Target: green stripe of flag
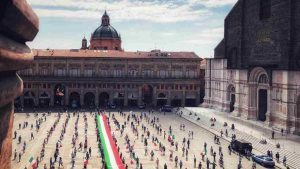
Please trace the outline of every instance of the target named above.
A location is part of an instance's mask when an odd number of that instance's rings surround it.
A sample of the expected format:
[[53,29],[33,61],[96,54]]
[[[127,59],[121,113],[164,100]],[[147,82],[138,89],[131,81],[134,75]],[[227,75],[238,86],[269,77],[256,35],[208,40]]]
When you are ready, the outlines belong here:
[[107,146],[104,137],[104,133],[102,133],[101,128],[101,123],[103,123],[103,120],[102,122],[99,115],[97,115],[98,126],[98,130],[100,138],[101,138],[101,142],[103,149],[104,153],[104,157],[106,164],[108,168],[111,168],[111,164],[108,151],[107,148]]

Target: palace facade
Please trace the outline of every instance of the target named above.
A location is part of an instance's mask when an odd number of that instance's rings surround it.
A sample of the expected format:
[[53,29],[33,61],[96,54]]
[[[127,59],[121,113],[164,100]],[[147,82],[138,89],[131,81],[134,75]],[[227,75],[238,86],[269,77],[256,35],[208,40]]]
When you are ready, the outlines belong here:
[[203,106],[217,109],[245,119],[260,121],[268,125],[279,129],[283,128],[289,132],[299,134],[300,132],[300,27],[300,1],[256,0],[239,0],[225,19],[225,29],[224,38],[215,49],[215,55],[213,59],[207,59],[206,70],[206,74],[205,97]]
[[144,104],[151,106],[162,106],[167,104],[174,106],[196,106],[202,102],[204,95],[204,69],[201,69],[201,63],[202,59],[193,52],[169,52],[157,50],[153,50],[148,52],[142,51],[130,52],[124,51],[121,47],[121,39],[120,35],[110,24],[109,17],[105,11],[103,16],[101,25],[92,33],[89,46],[85,37],[82,41],[82,45],[81,49],[67,49],[63,50],[47,49],[33,50],[35,55],[34,62],[30,68],[19,72],[20,75],[24,81],[24,95],[17,99],[16,104],[21,107],[44,106],[67,106],[75,108],[78,107],[101,107],[105,106],[109,103],[113,103],[119,106],[136,106]]

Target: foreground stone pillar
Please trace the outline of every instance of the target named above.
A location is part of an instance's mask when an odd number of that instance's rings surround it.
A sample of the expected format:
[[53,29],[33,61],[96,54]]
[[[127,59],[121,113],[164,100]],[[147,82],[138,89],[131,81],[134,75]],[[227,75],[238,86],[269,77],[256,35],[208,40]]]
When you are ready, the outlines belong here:
[[16,73],[16,71],[27,68],[33,60],[33,54],[29,47],[24,43],[28,41],[32,41],[38,32],[38,24],[39,26],[38,18],[32,10],[25,0],[1,0],[0,3],[0,169],[7,169],[11,168],[12,141],[13,119],[14,99],[21,95],[23,91],[23,83],[20,77]]

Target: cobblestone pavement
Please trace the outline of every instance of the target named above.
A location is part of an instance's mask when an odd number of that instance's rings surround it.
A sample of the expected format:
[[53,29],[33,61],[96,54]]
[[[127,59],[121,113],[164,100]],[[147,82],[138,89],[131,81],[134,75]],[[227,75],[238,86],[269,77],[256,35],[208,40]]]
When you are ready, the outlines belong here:
[[[42,117],[41,113],[36,117],[34,117],[34,113],[30,114],[30,117],[27,117],[25,113],[16,113],[14,121],[14,130],[17,131],[17,138],[20,134],[22,138],[22,143],[18,145],[18,139],[13,139],[12,169],[23,169],[27,166],[30,166],[29,160],[31,156],[35,159],[40,156],[40,152],[42,148],[42,144],[47,134],[57,118],[57,113],[53,113],[46,117],[46,121],[42,120],[41,126],[38,132],[36,131],[35,126],[36,120]],[[96,125],[94,121],[94,117],[89,115],[87,112],[88,124],[87,136],[88,138],[88,147],[91,147],[92,149],[91,157],[89,161],[88,169],[96,169],[100,168],[101,164],[101,160],[97,145],[97,138],[95,132]],[[70,119],[66,128],[66,133],[63,140],[61,142],[62,146],[60,149],[60,156],[62,157],[64,166],[60,168],[71,168],[71,155],[72,147],[71,140],[74,133],[74,129],[75,117],[71,115]],[[39,165],[39,168],[43,168],[45,163],[49,169],[49,163],[50,157],[53,157],[56,145],[56,143],[59,139],[63,124],[66,118],[66,113],[62,115],[56,128],[53,133],[50,137],[48,143],[45,148],[45,156],[43,160],[42,159]],[[79,116],[78,129],[79,136],[76,144],[77,148],[79,143],[84,141],[85,135],[84,130],[84,126],[83,113]],[[83,168],[84,157],[86,152],[82,151],[78,151],[76,157],[75,168]],[[15,150],[22,153],[21,161],[18,163],[18,155],[16,160],[13,160]],[[26,148],[25,153],[22,152],[23,142],[25,141],[27,145]],[[29,123],[28,127],[23,129],[23,123],[26,121]],[[34,140],[31,140],[31,131],[34,135]],[[19,131],[19,124],[22,125],[21,129]],[[31,124],[35,125],[31,130]],[[58,163],[55,164],[56,168],[58,168]],[[29,169],[30,167],[26,167]]]
[[[204,150],[203,146],[205,141],[207,143],[208,155],[204,158],[213,161],[213,157],[209,153],[211,145],[216,153],[216,160],[217,168],[221,168],[218,163],[219,157],[219,145],[214,144],[214,134],[207,130],[173,113],[168,113],[165,115],[155,112],[149,114],[147,111],[148,118],[158,117],[161,125],[162,131],[167,133],[169,126],[171,126],[177,142],[179,146],[178,151],[174,149],[163,135],[157,134],[155,128],[143,118],[138,127],[139,134],[138,138],[134,135],[128,124],[122,137],[120,132],[112,122],[111,124],[112,132],[116,137],[120,152],[125,158],[125,163],[131,168],[136,168],[136,165],[130,163],[131,159],[126,146],[124,137],[126,133],[133,142],[134,140],[134,150],[139,158],[143,168],[150,169],[156,168],[156,159],[159,158],[159,168],[163,168],[165,162],[169,168],[175,168],[174,160],[170,161],[169,156],[171,151],[174,151],[173,158],[176,156],[183,162],[183,168],[194,168],[194,156],[195,154],[197,166],[201,158],[200,153]],[[13,146],[12,151],[16,150],[18,153],[22,149],[23,141],[26,141],[27,147],[20,162],[12,159],[12,169],[24,169],[25,166],[29,164],[29,159],[32,155],[35,159],[39,154],[41,150],[43,139],[46,137],[47,133],[57,118],[57,113],[53,113],[49,116],[46,116],[47,120],[42,122],[40,129],[38,132],[34,129],[30,129],[31,123],[35,125],[35,121],[42,117],[41,112],[37,118],[31,113],[29,118],[24,114],[19,113],[15,114],[14,129],[18,134],[22,136],[22,144],[18,144],[17,138],[13,140]],[[88,121],[88,146],[92,148],[92,156],[87,169],[101,168],[101,160],[97,145],[97,138],[95,134],[96,125],[95,127],[94,115],[90,115],[90,113],[86,113]],[[60,168],[71,168],[71,159],[70,155],[72,150],[71,140],[74,133],[74,124],[76,118],[71,115],[69,122],[66,128],[66,133],[62,142],[62,146],[60,149],[60,156],[62,156],[64,166]],[[55,145],[61,133],[62,126],[66,118],[66,113],[61,117],[55,130],[50,138],[48,143],[46,146],[46,151],[44,159],[39,163],[39,168],[43,168],[45,163],[49,169],[49,159],[53,156],[55,149]],[[237,154],[233,154],[229,155],[227,147],[229,143],[228,141],[221,139],[221,146],[224,156],[224,168],[229,169],[237,168],[239,158]],[[149,154],[154,149],[154,159],[152,162],[149,155],[145,156],[144,152],[145,148],[143,143],[141,142],[142,124],[146,126],[150,133],[150,139],[148,139],[148,150]],[[194,138],[190,139],[191,143],[188,155],[188,160],[186,160],[186,156],[182,157],[182,141],[184,137],[188,140],[188,131],[194,131]],[[83,113],[79,113],[79,140],[75,143],[78,147],[79,142],[83,142],[84,136],[84,126]],[[83,164],[85,152],[77,152],[75,168],[83,169]],[[152,135],[157,138],[162,144],[166,146],[166,154],[164,155],[159,151],[158,146],[152,143]],[[244,169],[251,169],[252,162],[245,158],[242,158],[242,164]],[[127,119],[121,116],[116,112],[112,112],[121,125]],[[19,123],[23,124],[24,120],[29,122],[29,127],[18,130]],[[185,124],[185,130],[180,130],[180,124]],[[33,132],[35,138],[30,141],[30,133]],[[206,169],[206,162],[202,162],[202,167]],[[140,115],[140,110],[132,112],[135,114]],[[124,111],[127,116],[130,111]],[[258,165],[257,165],[257,168],[264,168]],[[56,168],[58,168],[58,164],[56,162]]]
[[[271,135],[272,129],[269,128],[258,122],[254,123],[232,117],[225,113],[221,113],[211,109],[203,108],[182,108],[178,111],[183,111],[183,117],[192,122],[201,126],[214,133],[219,134],[221,130],[225,131],[227,129],[230,135],[234,133],[238,136],[236,137],[251,142],[257,153],[262,154],[266,154],[267,150],[273,151],[274,156],[276,152],[280,152],[280,161],[276,164],[278,167],[285,168],[282,163],[282,159],[285,154],[288,160],[287,164],[292,168],[300,168],[300,156],[299,152],[300,146],[297,136],[283,134],[285,135],[283,136],[277,131],[275,135],[275,139],[271,139]],[[214,127],[210,127],[210,121],[209,121],[211,117],[216,118],[216,122]],[[262,138],[267,140],[268,144],[260,144],[259,142]],[[230,127],[234,122],[236,130],[232,131]],[[280,149],[275,146],[278,143],[282,144]],[[228,122],[228,127],[223,126],[224,122]],[[195,120],[199,117],[202,120]],[[230,140],[230,138],[227,139]]]

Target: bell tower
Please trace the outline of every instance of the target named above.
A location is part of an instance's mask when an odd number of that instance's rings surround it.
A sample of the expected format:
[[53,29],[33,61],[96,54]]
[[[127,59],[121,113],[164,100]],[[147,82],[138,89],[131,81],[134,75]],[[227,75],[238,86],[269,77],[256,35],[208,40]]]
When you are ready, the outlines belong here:
[[84,38],[82,40],[82,45],[81,49],[87,49],[87,40],[84,35]]

